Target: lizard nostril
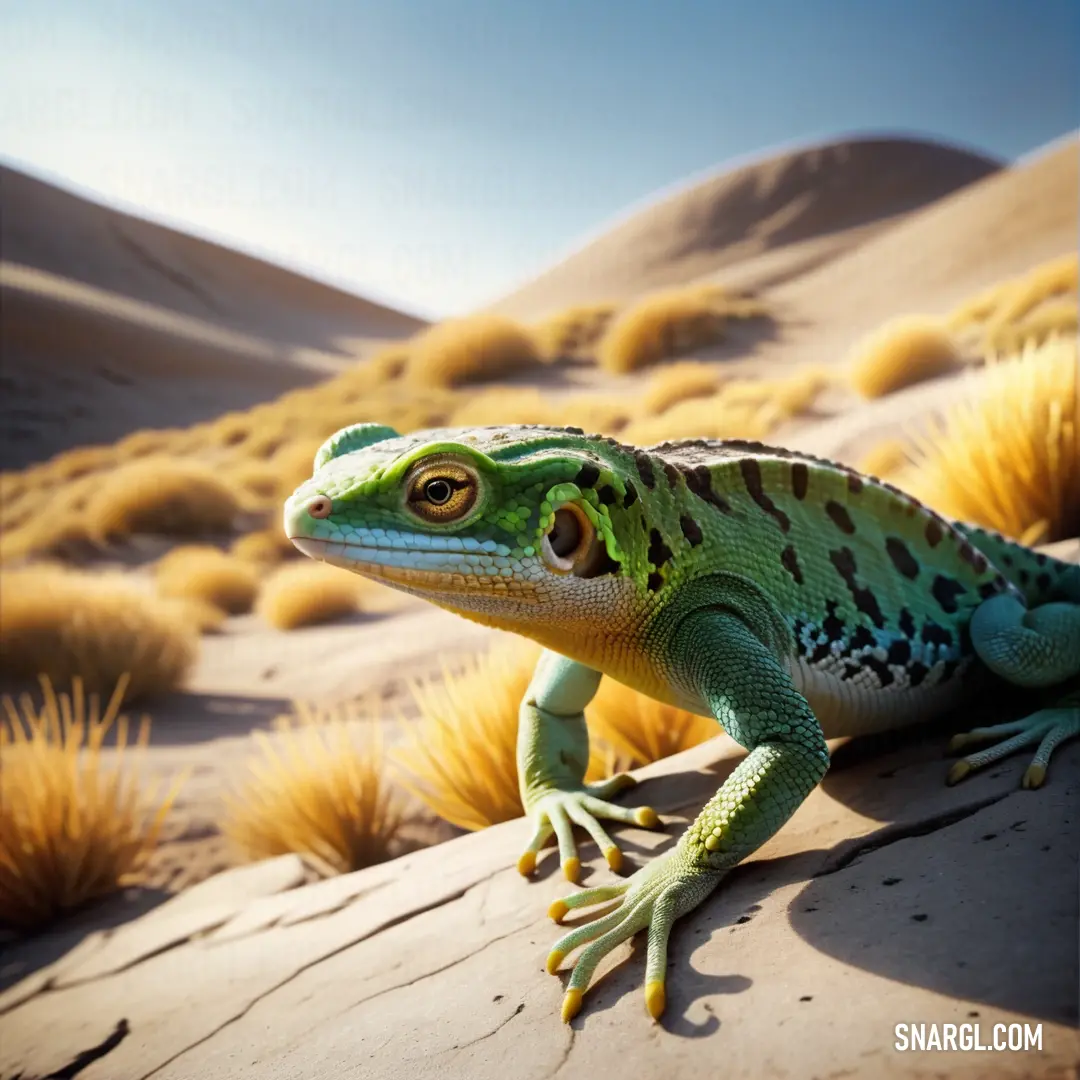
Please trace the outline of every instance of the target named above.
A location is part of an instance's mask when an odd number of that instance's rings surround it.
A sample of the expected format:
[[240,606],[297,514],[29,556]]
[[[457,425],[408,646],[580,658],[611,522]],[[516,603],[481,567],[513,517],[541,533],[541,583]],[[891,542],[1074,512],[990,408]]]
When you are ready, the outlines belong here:
[[307,512],[312,518],[321,519],[325,519],[330,515],[332,507],[332,502],[326,495],[319,495],[314,498],[308,503],[306,508]]

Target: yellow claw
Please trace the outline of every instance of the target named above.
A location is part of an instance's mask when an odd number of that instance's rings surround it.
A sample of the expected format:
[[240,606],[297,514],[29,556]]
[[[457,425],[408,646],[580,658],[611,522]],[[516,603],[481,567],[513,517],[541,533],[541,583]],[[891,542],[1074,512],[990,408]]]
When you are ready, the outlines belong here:
[[608,866],[613,872],[617,872],[621,870],[623,862],[623,856],[621,851],[617,846],[609,849],[604,853]]
[[564,875],[569,882],[573,883],[577,883],[580,873],[580,858],[573,856],[566,860],[563,866]]
[[536,864],[536,856],[534,852],[528,851],[521,855],[518,861],[517,866],[518,872],[524,876],[528,876],[535,870]]
[[946,783],[951,786],[957,783],[969,774],[972,770],[970,763],[965,760],[959,760],[950,769],[946,779]]
[[959,751],[970,741],[968,735],[961,733],[953,736],[948,745],[948,752],[954,752]]
[[660,820],[656,812],[651,807],[641,807],[636,810],[635,815],[635,820],[638,825],[645,828],[655,828],[660,824]]
[[645,1000],[647,1011],[654,1020],[658,1020],[664,1011],[666,1004],[665,984],[661,981],[651,981],[646,984],[645,991]]
[[555,975],[565,955],[561,950],[553,949],[548,955],[546,963],[546,969],[549,974]]
[[1042,786],[1045,780],[1047,772],[1046,768],[1042,765],[1034,763],[1028,767],[1023,776],[1021,783],[1022,788],[1027,789],[1036,789]]
[[569,1023],[580,1010],[582,1005],[583,991],[576,989],[568,989],[565,994],[562,1005],[561,1015],[564,1023]]
[[569,906],[561,899],[556,899],[550,906],[548,910],[548,914],[551,919],[557,923],[569,912]]

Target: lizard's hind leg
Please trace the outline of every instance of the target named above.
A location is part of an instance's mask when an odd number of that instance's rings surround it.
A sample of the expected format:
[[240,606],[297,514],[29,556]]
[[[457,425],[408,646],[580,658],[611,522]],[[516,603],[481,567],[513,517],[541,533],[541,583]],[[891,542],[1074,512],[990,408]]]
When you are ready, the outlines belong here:
[[[970,627],[973,645],[980,658],[996,675],[1017,686],[1034,688],[1052,686],[1069,680],[1080,673],[1080,604],[1065,601],[1048,603],[1030,610],[1012,596],[1000,595],[986,600],[973,614]],[[974,744],[1005,740],[969,754],[953,765],[946,781],[955,784],[972,771],[1002,759],[1020,749],[1038,743],[1038,749],[1022,780],[1023,788],[1037,788],[1043,784],[1052,752],[1063,742],[1080,734],[1080,691],[1069,693],[1052,707],[1045,708],[1017,721],[981,728],[954,737],[949,749],[956,752]]]

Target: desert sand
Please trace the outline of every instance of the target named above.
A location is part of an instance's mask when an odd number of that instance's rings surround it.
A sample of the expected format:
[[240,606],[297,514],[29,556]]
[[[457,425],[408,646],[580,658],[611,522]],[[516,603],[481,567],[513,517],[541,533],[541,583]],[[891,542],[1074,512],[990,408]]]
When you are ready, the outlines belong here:
[[[622,948],[570,1028],[557,1019],[562,982],[542,972],[556,930],[543,912],[567,887],[546,859],[538,883],[525,883],[512,867],[526,832],[522,820],[463,836],[444,826],[426,837],[447,841],[356,873],[316,883],[295,856],[221,872],[233,861],[216,832],[223,778],[250,750],[248,737],[299,697],[373,700],[384,717],[416,715],[406,684],[487,645],[498,633],[413,602],[397,610],[284,634],[242,615],[208,638],[187,689],[154,703],[150,771],[166,775],[193,766],[147,887],[85,912],[32,941],[8,943],[0,960],[0,1077],[78,1076],[84,1080],[279,1077],[587,1077],[696,1075],[722,1069],[726,1076],[1068,1076],[1078,1063],[1076,828],[1080,744],[1060,749],[1043,792],[1019,791],[1020,757],[948,789],[939,731],[836,746],[833,771],[781,832],[673,935],[668,1011],[659,1027],[648,1022],[641,999],[643,947]],[[779,314],[777,332],[701,350],[700,359],[768,375],[809,363],[839,364],[853,340],[891,314],[946,311],[970,294],[1077,246],[1080,143],[1075,136],[1012,168],[958,149],[904,140],[850,141],[767,159],[663,196],[492,307],[529,320],[570,303],[627,298],[661,285],[711,279],[754,290]],[[181,425],[240,408],[317,379],[420,327],[420,321],[226,250],[120,215],[8,170],[0,176],[4,199],[5,468],[41,459],[66,446],[110,441],[136,428]],[[830,397],[770,440],[855,464],[870,445],[962,393],[961,373],[864,405]],[[669,845],[743,753],[723,736],[640,771],[646,782],[628,798],[671,816],[664,832],[622,831],[635,864]],[[1042,1054],[900,1054],[891,1047],[896,1022],[1042,1022]],[[508,380],[558,393],[588,385],[627,394],[642,383],[581,367]],[[590,885],[610,876],[592,845],[583,845]],[[1055,552],[1080,562],[1080,541]]]

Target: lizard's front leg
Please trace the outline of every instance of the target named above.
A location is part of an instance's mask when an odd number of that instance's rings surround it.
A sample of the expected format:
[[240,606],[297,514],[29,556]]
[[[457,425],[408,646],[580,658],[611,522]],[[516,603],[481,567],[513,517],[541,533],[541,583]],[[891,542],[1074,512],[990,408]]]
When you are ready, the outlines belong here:
[[557,922],[568,910],[607,900],[621,893],[621,904],[607,916],[572,930],[556,942],[548,958],[548,970],[554,973],[567,952],[586,944],[575,964],[565,994],[562,1015],[567,1022],[577,1013],[593,972],[602,957],[639,930],[648,927],[645,998],[647,1009],[655,1019],[664,1011],[667,939],[673,922],[699,904],[717,886],[725,872],[763,844],[782,826],[825,774],[829,760],[824,735],[805,698],[797,691],[778,659],[739,617],[725,611],[706,611],[687,616],[668,644],[669,666],[680,683],[704,700],[728,733],[750,751],[670,852],[656,859],[619,886],[587,890],[553,904],[550,913]]
[[558,843],[561,865],[568,880],[576,882],[580,869],[572,828],[575,823],[592,835],[613,871],[621,867],[622,853],[597,821],[599,817],[650,828],[659,824],[659,818],[650,807],[629,808],[606,801],[609,796],[634,784],[635,780],[625,772],[593,786],[583,783],[589,760],[589,738],[584,713],[599,684],[602,674],[555,652],[543,652],[520,709],[517,751],[521,800],[534,825],[532,836],[517,865],[523,876],[534,871],[537,854],[554,832]]

